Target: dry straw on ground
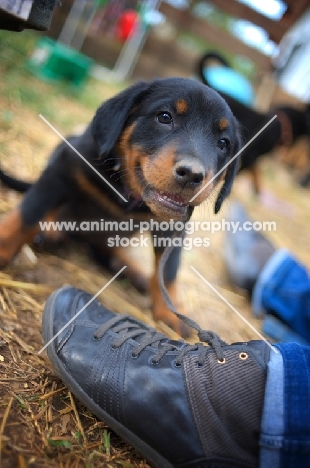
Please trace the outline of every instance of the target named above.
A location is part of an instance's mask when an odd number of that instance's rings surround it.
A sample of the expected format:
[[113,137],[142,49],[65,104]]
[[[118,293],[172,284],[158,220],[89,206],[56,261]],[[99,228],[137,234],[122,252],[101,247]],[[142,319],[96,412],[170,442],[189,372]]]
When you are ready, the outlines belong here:
[[[70,284],[95,294],[110,279],[110,275],[92,262],[87,254],[87,247],[71,243],[47,251],[35,250],[36,262],[27,249],[7,268],[0,273],[0,466],[4,468],[22,468],[143,467],[148,466],[138,454],[77,401],[57,377],[46,358],[37,354],[43,344],[40,329],[42,309],[50,292],[64,284]],[[185,252],[180,273],[179,290],[186,312],[204,328],[214,330],[228,342],[257,338],[256,334],[217,297],[189,268],[191,264],[259,331],[262,323],[252,316],[247,297],[229,285],[222,256],[223,233],[209,234],[211,244],[209,248],[198,248]],[[243,201],[253,219],[277,221],[277,231],[268,235],[277,246],[291,249],[310,268],[309,211],[309,190],[299,188],[294,181],[293,174],[277,162],[268,159],[262,164],[264,193],[260,200],[253,196],[246,177],[239,177],[230,200],[225,203],[223,211],[215,219],[210,201],[196,211],[195,219],[214,220],[226,217],[232,199]],[[37,112],[22,102],[16,89],[1,94],[1,108],[10,113],[10,119],[2,117],[0,141],[1,166],[17,176],[34,180],[45,165],[49,151],[59,140],[40,119]],[[118,312],[128,313],[175,336],[163,325],[153,323],[148,298],[141,296],[125,281],[116,281],[108,287],[100,297],[104,305]],[[53,124],[61,130],[62,124],[67,132],[78,123],[86,123],[91,117],[92,111],[73,99],[60,95],[53,111]],[[20,198],[16,193],[0,187],[0,217],[17,204]],[[132,252],[151,273],[152,255],[149,249]],[[26,75],[43,97],[51,92],[50,86]],[[100,84],[102,98],[112,94],[115,90]],[[204,237],[206,233],[195,233]]]

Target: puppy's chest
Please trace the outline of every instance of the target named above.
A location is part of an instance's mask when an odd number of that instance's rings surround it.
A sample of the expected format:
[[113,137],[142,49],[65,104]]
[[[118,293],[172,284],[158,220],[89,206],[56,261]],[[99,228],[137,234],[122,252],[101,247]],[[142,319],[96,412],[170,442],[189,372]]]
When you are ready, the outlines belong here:
[[141,198],[132,197],[130,189],[126,186],[121,184],[111,183],[108,179],[102,178],[95,181],[90,178],[84,171],[76,171],[75,180],[77,190],[76,197],[73,193],[74,199],[75,211],[84,212],[85,216],[92,219],[103,217],[110,220],[128,220],[132,218],[136,221],[144,220],[150,217],[149,210]]

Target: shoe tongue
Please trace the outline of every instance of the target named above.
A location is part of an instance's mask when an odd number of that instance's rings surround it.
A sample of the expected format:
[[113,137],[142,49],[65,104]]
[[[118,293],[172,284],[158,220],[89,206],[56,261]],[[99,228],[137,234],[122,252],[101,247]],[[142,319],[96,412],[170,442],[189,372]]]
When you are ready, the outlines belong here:
[[184,348],[185,345],[186,347],[186,343],[180,340],[175,340],[167,338],[166,340],[163,340],[159,342],[159,346],[157,347],[161,348],[165,347],[168,345],[174,346],[177,350],[180,350]]

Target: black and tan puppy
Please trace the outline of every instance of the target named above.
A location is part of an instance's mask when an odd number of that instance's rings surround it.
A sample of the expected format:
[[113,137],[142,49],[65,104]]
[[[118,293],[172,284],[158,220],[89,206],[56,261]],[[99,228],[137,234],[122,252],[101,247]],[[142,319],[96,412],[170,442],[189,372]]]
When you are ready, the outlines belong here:
[[[190,217],[195,207],[207,199],[217,183],[223,181],[215,205],[215,212],[219,211],[223,201],[230,192],[237,166],[237,159],[191,202],[193,198],[239,150],[240,141],[238,124],[224,100],[213,90],[202,84],[188,79],[170,78],[137,83],[106,102],[99,108],[91,124],[81,136],[69,138],[70,143],[91,164],[90,168],[65,142],[56,148],[46,168],[36,183],[29,188],[19,207],[5,217],[0,224],[0,262],[4,267],[20,249],[23,244],[30,241],[39,231],[38,222],[44,220],[62,220],[80,222],[87,220],[110,220],[121,221],[133,219],[135,223],[152,218],[162,221],[171,219],[186,222]],[[107,247],[107,238],[118,234],[124,237],[130,234],[116,229],[112,232],[78,232],[105,261],[108,266],[115,263],[129,265],[128,261],[120,258],[119,249]],[[162,320],[180,332],[179,320],[167,309],[161,297],[157,279],[157,265],[163,250],[155,247],[155,266],[150,288],[155,318]],[[176,301],[175,281],[179,260],[180,249],[176,248],[170,258],[165,273],[165,280],[172,298]],[[138,282],[135,268],[128,266],[127,273],[133,282]],[[26,186],[19,186],[18,181],[7,178],[6,183],[22,190]],[[94,167],[126,200],[122,199],[93,169]],[[0,172],[0,179],[5,177]]]
[[[310,136],[310,105],[306,106],[305,110],[301,110],[290,106],[276,106],[267,113],[259,112],[247,106],[230,96],[221,92],[221,95],[229,105],[234,115],[245,130],[242,132],[247,141],[251,139],[260,130],[276,115],[278,116],[241,154],[239,171],[249,170],[252,175],[254,188],[257,194],[260,190],[260,182],[257,167],[257,163],[260,157],[270,152],[277,146],[281,146],[289,149],[297,139],[303,136]],[[199,60],[197,69],[199,77],[203,83],[209,86],[204,70],[208,63],[214,60],[219,61],[223,66],[228,66],[227,62],[220,56],[212,52],[204,54]]]

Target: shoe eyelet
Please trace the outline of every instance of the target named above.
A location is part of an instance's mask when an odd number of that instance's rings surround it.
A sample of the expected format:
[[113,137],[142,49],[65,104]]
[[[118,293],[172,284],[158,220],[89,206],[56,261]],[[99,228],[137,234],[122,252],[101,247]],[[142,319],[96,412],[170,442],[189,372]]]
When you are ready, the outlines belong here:
[[137,354],[132,351],[130,356],[131,356],[132,359],[137,359],[138,358],[138,354]]
[[177,361],[173,361],[173,363],[174,367],[179,369],[180,368],[182,367],[182,363],[177,363]]
[[246,360],[249,356],[246,352],[240,352],[239,354],[239,358],[242,360]]
[[159,361],[154,361],[153,359],[149,359],[151,360],[149,361],[151,365],[158,365],[159,363]]
[[115,346],[113,343],[111,346],[112,351],[113,350],[117,350],[118,348],[118,346]]
[[202,364],[198,362],[197,363],[197,367],[199,368],[203,367],[203,364]]
[[225,364],[226,363],[226,359],[224,358],[220,359],[217,359],[217,362],[220,364]]
[[101,339],[101,337],[97,337],[96,335],[93,335],[93,340],[96,341],[100,341]]

